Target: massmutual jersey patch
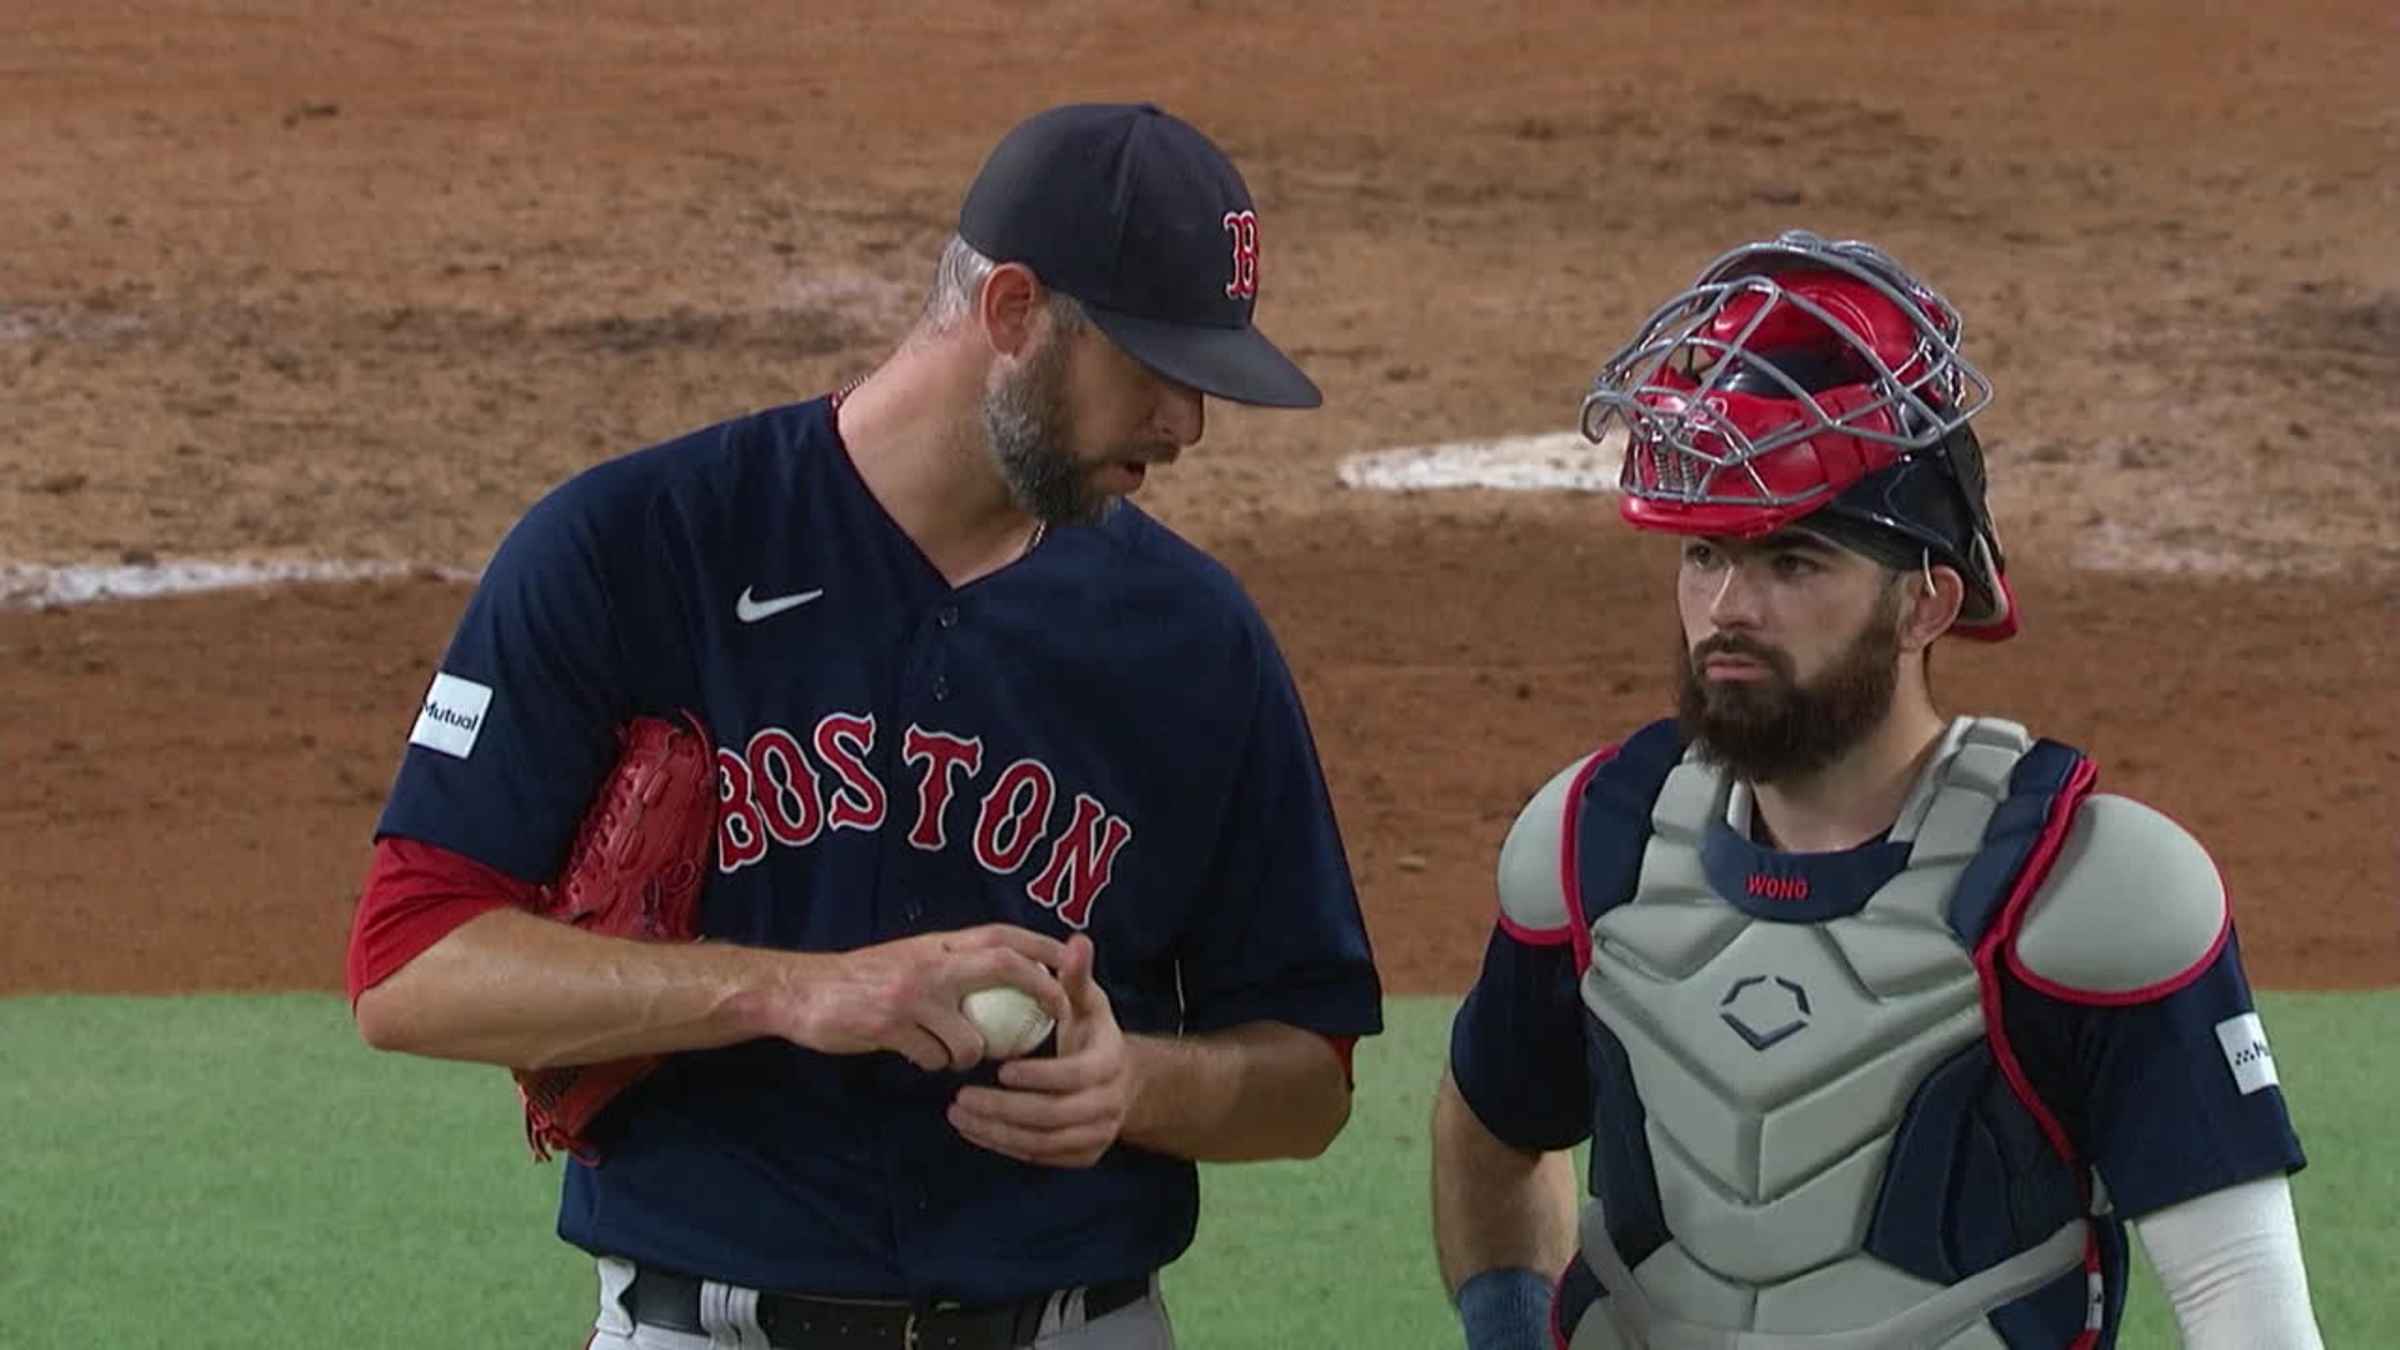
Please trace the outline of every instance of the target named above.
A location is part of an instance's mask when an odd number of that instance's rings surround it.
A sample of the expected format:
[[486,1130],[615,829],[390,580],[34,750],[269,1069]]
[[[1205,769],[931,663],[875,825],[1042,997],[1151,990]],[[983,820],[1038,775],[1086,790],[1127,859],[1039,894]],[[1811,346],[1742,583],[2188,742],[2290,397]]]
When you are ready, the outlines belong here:
[[409,739],[410,743],[461,759],[470,758],[490,707],[494,691],[489,685],[438,672],[424,700]]
[[1039,758],[1019,758],[1003,766],[987,765],[983,739],[911,724],[902,731],[898,758],[911,777],[892,791],[869,769],[880,731],[873,713],[829,713],[804,733],[773,725],[756,731],[740,749],[716,748],[720,805],[718,870],[729,875],[762,860],[772,847],[805,848],[832,831],[905,827],[909,847],[938,853],[958,843],[995,877],[1027,873],[1026,894],[1074,929],[1084,929],[1134,829],[1093,795],[1078,791],[1062,813],[1059,776]]
[[2279,1084],[2279,1074],[2259,1016],[2253,1011],[2222,1020],[2215,1027],[2216,1036],[2228,1067],[2244,1096]]

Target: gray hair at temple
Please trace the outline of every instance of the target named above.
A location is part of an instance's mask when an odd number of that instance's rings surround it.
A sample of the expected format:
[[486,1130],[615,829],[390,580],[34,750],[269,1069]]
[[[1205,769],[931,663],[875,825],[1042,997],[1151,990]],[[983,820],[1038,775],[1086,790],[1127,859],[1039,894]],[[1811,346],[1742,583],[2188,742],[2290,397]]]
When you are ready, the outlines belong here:
[[[936,265],[935,275],[918,320],[918,328],[926,334],[948,333],[969,315],[983,284],[998,265],[954,233],[946,243]],[[1078,331],[1090,322],[1079,301],[1061,291],[1051,290],[1047,296],[1052,315],[1062,334]]]

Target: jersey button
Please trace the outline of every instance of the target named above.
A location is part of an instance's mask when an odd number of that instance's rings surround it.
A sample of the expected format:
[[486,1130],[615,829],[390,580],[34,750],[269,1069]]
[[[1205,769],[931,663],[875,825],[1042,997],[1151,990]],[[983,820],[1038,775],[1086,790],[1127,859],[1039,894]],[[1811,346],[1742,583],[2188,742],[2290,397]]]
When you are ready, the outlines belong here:
[[960,617],[958,609],[954,606],[946,606],[939,610],[936,615],[937,624],[942,628],[947,629],[955,627]]
[[910,901],[904,906],[903,915],[908,924],[916,924],[923,920],[925,913],[924,907],[920,902]]
[[937,676],[932,680],[931,691],[933,698],[939,701],[947,700],[950,693],[950,686],[945,676]]

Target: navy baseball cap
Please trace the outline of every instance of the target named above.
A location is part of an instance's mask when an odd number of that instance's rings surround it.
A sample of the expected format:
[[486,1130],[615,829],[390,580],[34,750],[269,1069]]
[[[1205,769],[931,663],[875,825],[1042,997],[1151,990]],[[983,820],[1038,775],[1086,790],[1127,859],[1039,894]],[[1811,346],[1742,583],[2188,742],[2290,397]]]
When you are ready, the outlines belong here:
[[969,190],[960,213],[958,234],[992,261],[1025,263],[1050,287],[1076,298],[1101,330],[1149,369],[1201,392],[1245,404],[1311,408],[1323,402],[1318,386],[1252,324],[1258,289],[1258,223],[1247,186],[1226,156],[1197,129],[1149,104],[1079,104],[1052,108],[1019,124],[996,146]]

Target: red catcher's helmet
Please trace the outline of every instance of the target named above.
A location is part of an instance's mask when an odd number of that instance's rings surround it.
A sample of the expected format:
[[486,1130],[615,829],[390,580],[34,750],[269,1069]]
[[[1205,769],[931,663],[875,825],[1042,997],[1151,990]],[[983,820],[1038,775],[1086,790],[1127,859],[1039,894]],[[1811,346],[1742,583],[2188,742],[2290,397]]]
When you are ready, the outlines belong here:
[[1939,560],[1965,578],[1968,593],[1952,632],[1987,641],[2015,633],[2017,616],[1986,502],[1982,451],[1967,423],[1991,401],[1991,385],[1960,353],[1961,318],[1951,305],[1874,246],[1795,230],[1721,255],[1684,291],[1656,311],[1631,342],[1605,363],[1582,407],[1581,430],[1596,444],[1622,423],[1621,513],[1635,527],[1693,535],[1755,538],[1804,519],[1837,541],[1897,567]]

